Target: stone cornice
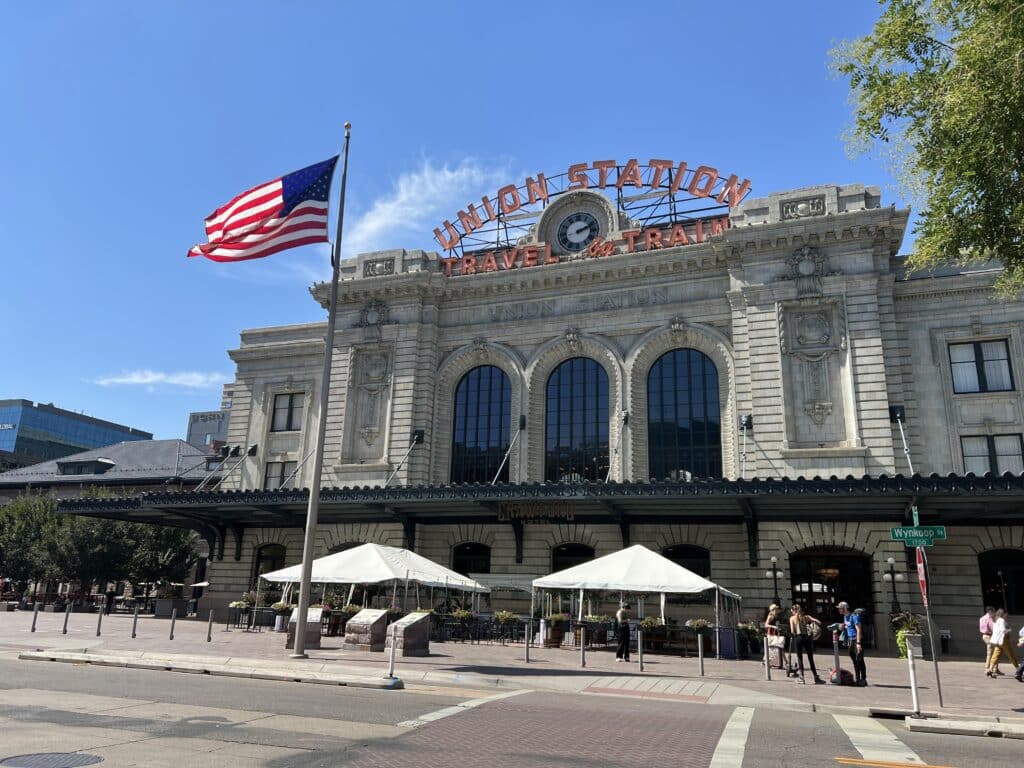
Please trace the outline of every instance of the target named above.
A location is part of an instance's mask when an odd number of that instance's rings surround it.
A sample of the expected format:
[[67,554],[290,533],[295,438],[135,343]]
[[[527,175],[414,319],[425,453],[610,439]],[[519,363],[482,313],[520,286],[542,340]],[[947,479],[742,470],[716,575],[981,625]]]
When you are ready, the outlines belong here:
[[987,272],[983,273],[961,274],[903,280],[897,280],[894,284],[893,291],[894,301],[921,301],[935,299],[941,299],[969,295],[986,295],[994,298],[994,286],[998,273]]
[[248,344],[242,348],[228,351],[228,355],[235,363],[269,360],[279,361],[286,358],[309,357],[322,358],[324,346],[323,338],[314,340],[295,340],[261,344],[261,343]]

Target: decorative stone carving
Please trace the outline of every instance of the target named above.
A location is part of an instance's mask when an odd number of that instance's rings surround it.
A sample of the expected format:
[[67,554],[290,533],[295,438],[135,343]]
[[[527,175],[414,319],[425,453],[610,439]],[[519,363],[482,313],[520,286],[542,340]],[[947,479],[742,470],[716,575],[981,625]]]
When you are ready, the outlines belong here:
[[686,329],[685,321],[678,315],[672,318],[669,325],[670,330],[675,334],[680,334]]
[[566,330],[565,337],[567,343],[570,349],[575,353],[579,351],[580,347],[580,333],[579,328],[571,327]]
[[363,307],[360,313],[359,327],[366,327],[381,326],[390,323],[390,310],[388,305],[382,301],[378,300],[374,300]]
[[390,402],[391,382],[391,349],[386,345],[370,345],[362,347],[357,347],[353,356],[351,387],[346,408],[346,447],[343,460],[354,463],[380,459],[383,455],[384,445],[383,434]]
[[817,295],[821,293],[821,277],[839,274],[838,272],[827,272],[827,256],[817,249],[811,246],[803,246],[795,251],[786,261],[788,272],[776,279],[780,281],[795,281],[797,286],[797,292],[799,296]]
[[395,266],[395,258],[390,258],[373,261],[368,261],[364,263],[364,277],[369,277],[384,276],[394,274]]
[[826,210],[825,195],[819,195],[812,197],[785,201],[780,203],[780,213],[782,221],[808,217],[826,215]]
[[488,357],[487,340],[485,337],[480,336],[474,338],[472,343],[475,354],[480,359],[484,359]]
[[827,401],[812,401],[805,403],[804,411],[819,427],[823,425],[832,412],[833,403]]
[[808,297],[792,302],[780,302],[777,306],[780,346],[782,353],[807,361],[816,361],[824,359],[838,350],[845,350],[847,346],[847,336],[845,306],[840,296],[815,298]]

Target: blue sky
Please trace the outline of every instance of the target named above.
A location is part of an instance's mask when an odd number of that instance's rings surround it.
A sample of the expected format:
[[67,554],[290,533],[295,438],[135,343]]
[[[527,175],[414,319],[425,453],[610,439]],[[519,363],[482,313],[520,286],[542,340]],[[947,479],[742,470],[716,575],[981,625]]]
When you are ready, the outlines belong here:
[[229,266],[184,257],[189,246],[203,240],[202,218],[237,192],[340,152],[344,120],[353,122],[344,255],[392,247],[433,249],[432,229],[466,203],[537,172],[561,173],[572,163],[608,158],[665,158],[707,164],[751,178],[754,196],[812,184],[859,182],[883,186],[883,203],[903,204],[879,158],[849,159],[842,137],[850,118],[846,83],[828,74],[828,52],[838,41],[868,33],[879,9],[873,0],[836,3],[520,2],[498,6],[449,2],[255,2],[56,2],[6,5],[0,39],[0,219],[2,267],[0,397],[24,397],[152,431],[158,438],[184,437],[189,411],[215,409],[234,369],[227,355],[245,328],[323,320],[324,314],[307,293],[310,283],[330,277],[326,245],[308,247]]

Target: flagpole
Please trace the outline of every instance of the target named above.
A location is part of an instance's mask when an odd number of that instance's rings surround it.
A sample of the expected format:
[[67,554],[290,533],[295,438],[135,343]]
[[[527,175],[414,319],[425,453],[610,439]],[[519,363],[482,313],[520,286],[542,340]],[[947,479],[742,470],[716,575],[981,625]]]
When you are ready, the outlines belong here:
[[307,658],[305,651],[305,634],[311,588],[312,561],[314,556],[316,531],[318,518],[323,458],[334,341],[344,213],[351,123],[346,121],[341,185],[336,237],[332,250],[332,278],[324,354],[324,358],[319,405],[319,416],[314,453],[312,476],[310,485],[301,573],[298,610],[293,653],[291,658]]

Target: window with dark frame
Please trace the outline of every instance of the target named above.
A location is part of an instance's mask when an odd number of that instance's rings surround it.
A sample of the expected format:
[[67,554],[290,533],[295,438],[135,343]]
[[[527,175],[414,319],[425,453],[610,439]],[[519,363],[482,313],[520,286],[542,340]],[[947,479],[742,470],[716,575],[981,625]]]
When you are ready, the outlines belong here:
[[959,394],[986,392],[1012,391],[1014,387],[1007,340],[1002,340],[949,344],[949,355],[952,373],[954,393]]
[[545,482],[571,483],[585,481],[602,482],[607,475],[609,464],[609,386],[608,375],[602,366],[594,359],[577,357],[564,361],[549,376],[546,389],[545,458]]
[[[294,479],[293,474],[297,468],[297,461],[286,461],[284,462],[268,462],[266,465],[263,490],[275,490],[283,487],[294,488]],[[288,484],[284,485],[286,480],[288,480]]]
[[465,576],[472,574],[490,574],[491,548],[484,544],[476,542],[468,542],[454,546],[452,554],[452,570]]
[[297,431],[301,429],[303,416],[304,402],[304,393],[275,394],[271,428],[271,432],[292,431]]
[[1004,434],[1006,435],[962,436],[961,441],[965,473],[971,473],[980,476],[990,472],[996,475],[1001,475],[1007,472],[1018,474],[1024,473],[1024,439],[1021,434]]
[[501,466],[500,482],[509,482],[509,462],[502,463],[510,442],[511,410],[511,385],[508,375],[498,367],[487,365],[474,368],[463,376],[455,389],[450,477],[451,483],[491,483]]
[[722,473],[721,425],[718,372],[712,360],[697,349],[675,349],[661,356],[650,369],[647,382],[648,398],[648,429],[649,477],[654,480],[685,479],[686,473],[699,478],[720,478]]

